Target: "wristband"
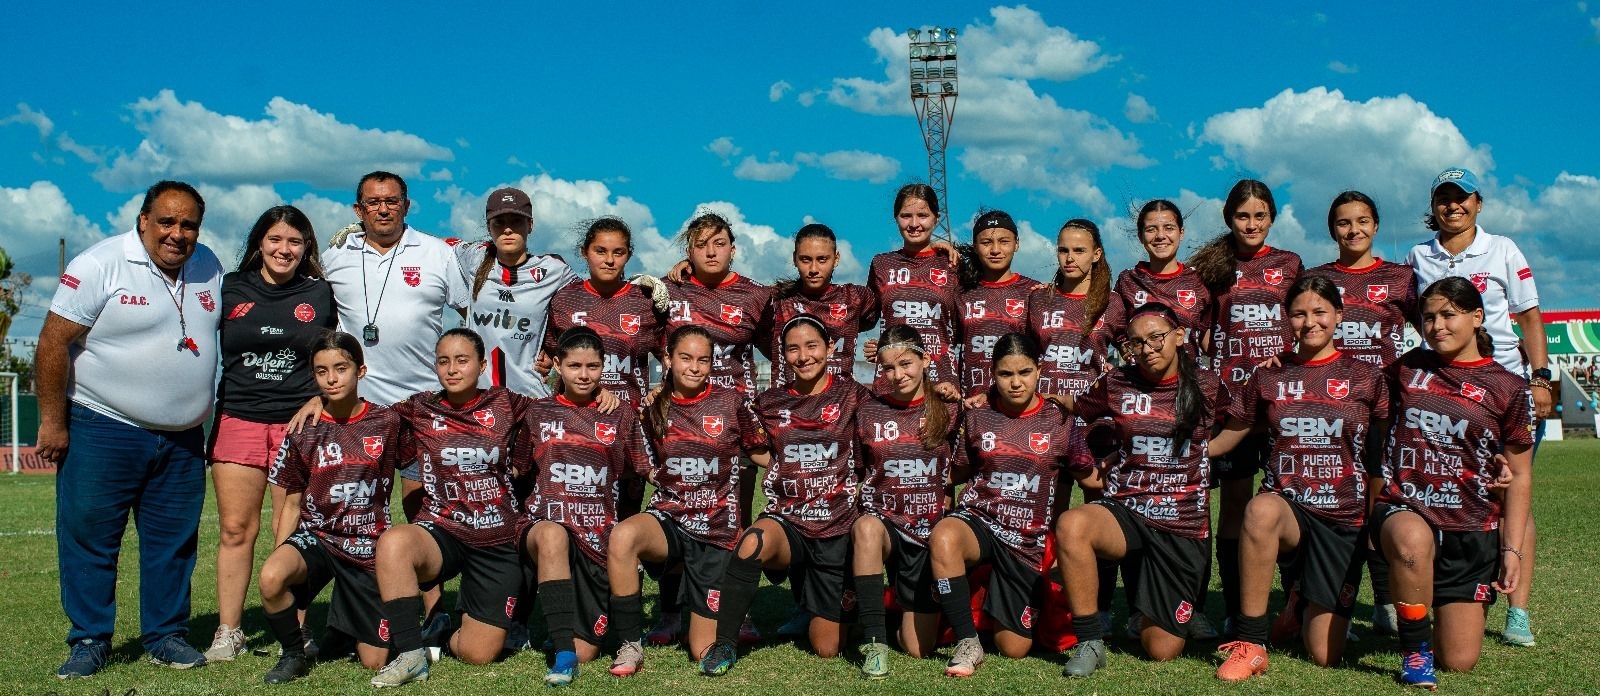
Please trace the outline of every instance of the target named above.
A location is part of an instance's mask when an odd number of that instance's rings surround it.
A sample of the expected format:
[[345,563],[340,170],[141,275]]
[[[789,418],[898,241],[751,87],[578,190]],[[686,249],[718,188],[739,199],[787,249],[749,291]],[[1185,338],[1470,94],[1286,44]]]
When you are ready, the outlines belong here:
[[1525,560],[1522,552],[1515,548],[1508,546],[1501,546],[1501,552],[1508,552],[1516,556],[1520,561]]
[[1552,390],[1551,382],[1547,379],[1539,377],[1535,377],[1530,380],[1530,387],[1535,387],[1544,389],[1548,391]]

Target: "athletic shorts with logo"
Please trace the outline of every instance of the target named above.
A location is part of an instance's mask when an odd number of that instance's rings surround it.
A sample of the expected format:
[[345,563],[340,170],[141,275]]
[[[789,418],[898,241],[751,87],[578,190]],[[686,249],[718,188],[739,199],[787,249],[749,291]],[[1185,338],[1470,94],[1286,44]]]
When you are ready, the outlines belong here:
[[1199,539],[1183,537],[1151,527],[1133,510],[1116,501],[1102,500],[1091,503],[1104,506],[1116,519],[1124,534],[1127,552],[1123,560],[1125,593],[1130,607],[1169,633],[1181,637],[1189,637],[1193,625],[1192,619],[1209,580],[1210,537]]
[[[840,623],[848,615],[853,617],[855,606],[853,591],[847,593],[845,574],[851,561],[849,534],[819,539],[804,536],[783,518],[763,514],[761,518],[775,520],[784,531],[790,550],[790,566],[785,572],[790,583],[792,596],[798,605],[817,617]],[[774,575],[769,573],[768,580],[773,582]]]
[[[1492,586],[1498,578],[1500,563],[1500,539],[1498,531],[1476,531],[1458,532],[1435,530],[1434,591],[1434,605],[1440,605],[1457,601],[1480,602],[1490,606],[1495,602],[1497,593]],[[1368,529],[1374,539],[1381,539],[1381,528],[1393,514],[1410,511],[1409,507],[1380,503],[1375,504]]]
[[576,539],[568,532],[568,564],[574,587],[575,615],[574,636],[592,645],[600,646],[609,630],[609,613],[610,587],[607,569],[591,560],[583,554]]
[[931,554],[928,547],[911,539],[886,521],[884,527],[891,542],[886,567],[894,593],[894,597],[901,610],[919,613],[936,613],[940,611],[939,600],[933,589],[934,574],[931,567]]
[[1033,638],[1034,626],[1041,613],[1041,608],[1035,606],[1035,600],[1046,587],[1048,577],[1012,554],[1007,546],[996,540],[987,524],[958,511],[952,515],[966,523],[977,540],[979,548],[978,564],[988,563],[992,567],[983,609],[1000,627],[1029,639]]
[[688,603],[688,609],[696,615],[715,620],[718,615],[721,593],[718,587],[732,552],[685,532],[666,512],[648,509],[647,514],[658,523],[667,543],[666,559],[662,563],[645,565],[654,577],[659,578],[678,563],[683,564],[683,579],[682,592]]
[[1362,528],[1334,524],[1310,512],[1302,505],[1283,496],[1292,511],[1300,531],[1299,545],[1285,564],[1285,573],[1298,583],[1300,595],[1310,603],[1330,609],[1334,614],[1347,619],[1352,616],[1361,581],[1366,553],[1366,538]]
[[329,552],[312,531],[298,530],[284,541],[283,545],[292,547],[299,553],[307,568],[305,582],[290,588],[297,608],[306,609],[329,582],[334,584],[329,603],[327,626],[354,637],[360,642],[373,646],[386,647],[389,641],[383,636],[381,602],[375,575],[365,569],[343,561]]
[[461,580],[458,590],[457,610],[477,620],[504,630],[510,627],[523,580],[523,567],[516,543],[512,542],[481,547],[467,545],[429,522],[415,523],[429,533],[441,552],[440,570],[433,580],[420,584],[424,591],[440,586],[459,575]]

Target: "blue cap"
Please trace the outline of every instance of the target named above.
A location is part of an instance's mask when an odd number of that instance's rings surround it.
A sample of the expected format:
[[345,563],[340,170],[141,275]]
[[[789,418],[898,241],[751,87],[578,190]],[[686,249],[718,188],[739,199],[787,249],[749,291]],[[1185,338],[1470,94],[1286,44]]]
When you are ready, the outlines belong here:
[[1458,186],[1465,194],[1472,194],[1477,192],[1479,187],[1476,175],[1471,171],[1463,167],[1452,167],[1438,174],[1433,183],[1431,191],[1436,191],[1441,185],[1452,184]]

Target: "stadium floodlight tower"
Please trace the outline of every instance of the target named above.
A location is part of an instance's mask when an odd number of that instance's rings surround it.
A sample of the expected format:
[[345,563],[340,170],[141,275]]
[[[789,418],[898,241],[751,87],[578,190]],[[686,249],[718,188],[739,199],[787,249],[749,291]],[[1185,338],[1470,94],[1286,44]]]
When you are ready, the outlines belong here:
[[907,33],[909,40],[910,96],[924,140],[929,160],[929,185],[934,188],[947,213],[940,216],[940,236],[947,241],[953,241],[950,229],[950,205],[947,192],[946,149],[958,94],[957,49],[957,31],[955,27],[941,28],[925,29],[911,28]]

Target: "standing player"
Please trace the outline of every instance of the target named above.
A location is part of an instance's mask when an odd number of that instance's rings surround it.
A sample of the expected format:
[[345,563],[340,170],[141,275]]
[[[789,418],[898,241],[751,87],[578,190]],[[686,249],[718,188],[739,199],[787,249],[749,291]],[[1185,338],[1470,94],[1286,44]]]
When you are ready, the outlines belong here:
[[957,331],[961,347],[960,389],[965,398],[986,392],[992,383],[990,355],[993,345],[1002,334],[1024,332],[1027,327],[1027,298],[1038,282],[1010,270],[1018,245],[1017,225],[1009,214],[1002,211],[988,211],[974,221],[972,253],[963,258],[961,273],[961,313]]
[[407,424],[408,437],[413,438],[423,488],[422,507],[414,522],[389,528],[377,541],[376,568],[383,605],[380,635],[391,643],[393,659],[370,681],[376,687],[390,687],[427,679],[429,663],[419,620],[423,610],[422,592],[461,575],[458,608],[463,614],[460,627],[449,639],[449,651],[466,664],[487,664],[500,654],[522,583],[522,567],[516,545],[520,511],[512,489],[515,436],[530,400],[502,387],[479,388],[479,377],[487,365],[484,344],[472,330],[462,328],[449,330],[437,342],[436,372],[443,391],[419,393],[394,407]]
[[620,478],[646,475],[650,466],[649,446],[642,433],[637,412],[629,407],[602,414],[597,400],[605,358],[601,337],[589,327],[575,327],[563,332],[552,355],[560,380],[559,394],[535,402],[527,411],[523,436],[530,441],[536,481],[526,502],[528,518],[519,534],[524,555],[537,577],[540,602],[555,655],[544,684],[564,687],[577,677],[579,663],[595,659],[608,628],[610,587],[607,577],[607,543],[616,521],[614,486]]
[[[1410,249],[1406,263],[1416,269],[1416,282],[1419,289],[1447,276],[1467,278],[1482,297],[1485,313],[1483,325],[1493,340],[1492,356],[1503,368],[1528,380],[1536,431],[1535,450],[1553,406],[1553,375],[1549,368],[1544,326],[1531,267],[1514,241],[1507,237],[1491,234],[1476,225],[1484,201],[1476,176],[1468,169],[1456,167],[1441,172],[1434,180],[1431,195],[1431,209],[1425,223],[1437,236]],[[1528,609],[1536,555],[1536,526],[1531,517],[1527,525],[1528,537],[1514,543],[1527,557],[1519,589],[1511,596],[1502,638],[1509,644],[1527,647],[1535,645]],[[1513,320],[1522,338],[1512,329]]]
[[893,585],[895,602],[903,613],[897,641],[912,657],[928,657],[935,648],[940,606],[933,592],[933,578],[928,542],[935,524],[944,516],[946,487],[950,485],[953,444],[958,419],[955,405],[941,402],[933,392],[927,353],[916,330],[904,325],[885,330],[877,354],[879,369],[888,372],[891,391],[865,402],[856,417],[856,434],[863,460],[861,514],[852,527],[852,585],[859,609],[857,622],[862,632],[862,673],[871,680],[889,675],[886,614],[884,602],[884,573],[886,562]]
[[1111,269],[1105,258],[1099,229],[1092,221],[1073,218],[1065,223],[1058,234],[1057,249],[1059,268],[1052,287],[1033,290],[1028,297],[1028,335],[1040,344],[1042,352],[1038,392],[1047,395],[1076,395],[1084,393],[1110,362],[1111,335],[1106,327],[1122,325],[1123,301],[1111,293]]
[[357,386],[365,371],[359,340],[346,333],[327,333],[315,343],[310,355],[325,409],[317,421],[293,436],[286,437],[270,473],[271,483],[284,497],[287,512],[279,518],[273,536],[283,540],[262,566],[259,587],[269,629],[283,647],[279,662],[264,676],[267,684],[284,683],[308,675],[311,667],[296,606],[307,605],[329,582],[335,582],[328,619],[329,626],[356,638],[358,659],[370,670],[382,668],[388,647],[380,631],[381,614],[374,559],[374,542],[390,525],[388,505],[396,464],[404,461],[401,418],[395,410],[359,399]]
[[993,642],[1004,656],[1023,658],[1032,647],[1035,620],[1041,613],[1036,601],[1048,585],[1047,571],[1053,560],[1048,550],[1057,476],[1062,468],[1092,486],[1096,468],[1080,431],[1057,404],[1037,395],[1039,345],[1021,333],[1001,335],[993,349],[994,383],[986,405],[964,413],[957,443],[958,469],[972,473],[954,512],[934,526],[929,542],[934,583],[939,604],[958,641],[944,674],[969,678],[985,658],[973,619],[968,574],[972,567],[987,563],[992,567],[984,610],[997,624]]
[[[626,406],[636,411],[643,407],[643,397],[649,387],[649,357],[657,352],[661,343],[665,318],[653,302],[648,288],[626,282],[624,272],[633,252],[631,230],[623,220],[613,217],[601,217],[589,223],[578,249],[588,267],[588,279],[574,281],[557,291],[549,306],[549,318],[543,349],[544,355],[553,355],[557,345],[557,337],[574,326],[588,326],[601,337],[607,359],[601,378],[602,387],[617,394]],[[624,504],[618,512],[629,512],[630,508]]]
[[[959,302],[959,283],[952,273],[948,259],[937,255],[932,236],[940,215],[937,194],[932,187],[922,184],[909,184],[900,189],[895,198],[893,211],[904,245],[900,250],[875,255],[870,265],[868,286],[878,299],[884,330],[899,325],[911,326],[918,331],[933,363],[931,367],[934,383],[958,384],[958,355],[954,347],[956,313]],[[883,393],[890,387],[882,374],[874,384],[874,392]]]
[[[1113,288],[1124,304],[1126,317],[1147,303],[1156,302],[1165,305],[1180,322],[1181,339],[1191,357],[1197,360],[1212,353],[1210,329],[1215,311],[1212,293],[1198,274],[1176,258],[1184,235],[1182,214],[1173,202],[1161,198],[1147,202],[1136,217],[1136,229],[1139,240],[1149,257],[1120,274]],[[1107,326],[1114,336],[1123,334],[1128,327],[1121,323]]]
[[[1238,639],[1221,647],[1230,654],[1215,674],[1224,681],[1240,681],[1267,671],[1268,603],[1275,563],[1287,556],[1284,585],[1293,587],[1285,611],[1298,619],[1307,652],[1318,666],[1332,666],[1341,659],[1360,581],[1368,497],[1365,474],[1380,460],[1389,412],[1388,388],[1379,368],[1338,352],[1332,340],[1343,318],[1339,288],[1325,277],[1311,276],[1298,281],[1285,297],[1295,350],[1282,356],[1281,365],[1259,367],[1231,402],[1226,428],[1210,441],[1209,454],[1220,455],[1244,440],[1253,429],[1266,432],[1272,440],[1262,492],[1248,503],[1243,522],[1244,535],[1239,556],[1241,608],[1237,623]],[[1302,612],[1299,597],[1309,604]]]
[[500,188],[488,195],[485,218],[490,237],[489,241],[458,244],[454,249],[471,298],[467,313],[468,325],[482,336],[488,349],[489,370],[480,378],[480,387],[501,386],[520,394],[536,398],[548,395],[548,388],[533,368],[546,334],[547,309],[555,292],[578,278],[560,255],[530,255],[527,243],[533,227],[532,204],[527,194],[516,188]]
[[[1246,179],[1236,183],[1223,203],[1223,219],[1229,230],[1193,254],[1190,264],[1211,289],[1216,302],[1212,343],[1216,372],[1230,393],[1242,389],[1258,362],[1286,351],[1291,341],[1289,324],[1285,316],[1287,291],[1297,281],[1303,266],[1298,254],[1266,245],[1277,210],[1271,190],[1260,181]],[[1225,608],[1224,633],[1231,634],[1239,606],[1239,541],[1244,511],[1252,495],[1256,473],[1261,470],[1269,446],[1264,435],[1247,437],[1227,455],[1214,461],[1212,471],[1221,494],[1215,552],[1220,572]]]
[[1136,309],[1129,321],[1127,346],[1134,364],[1106,375],[1074,403],[1076,414],[1087,422],[1109,417],[1121,444],[1117,459],[1104,474],[1104,498],[1063,513],[1056,525],[1057,558],[1062,567],[1078,645],[1063,671],[1069,676],[1086,677],[1107,663],[1102,624],[1097,613],[1099,561],[1125,561],[1125,587],[1143,648],[1151,660],[1166,661],[1179,656],[1193,632],[1198,603],[1207,586],[1210,551],[1207,444],[1217,412],[1226,407],[1227,396],[1212,372],[1198,369],[1181,340],[1183,325],[1174,310],[1155,302]]
[[[1496,592],[1512,594],[1523,581],[1523,549],[1531,497],[1531,449],[1533,438],[1524,379],[1493,360],[1495,344],[1484,324],[1484,302],[1468,279],[1453,276],[1438,280],[1421,293],[1423,336],[1432,350],[1414,349],[1389,368],[1397,414],[1384,464],[1385,485],[1372,512],[1371,535],[1391,564],[1391,592],[1396,601],[1402,655],[1401,680],[1406,684],[1435,688],[1435,651],[1441,667],[1455,671],[1471,671],[1480,656],[1487,609]],[[1513,476],[1503,502],[1491,492],[1498,474],[1493,455],[1502,449]],[[1428,606],[1434,605],[1438,629],[1431,626]]]
[[762,569],[788,569],[794,598],[812,617],[809,623],[810,644],[820,657],[837,656],[843,637],[841,619],[854,603],[844,584],[849,562],[850,529],[858,513],[855,420],[859,408],[871,394],[854,380],[833,377],[826,369],[833,342],[820,318],[804,314],[791,319],[781,330],[785,358],[797,375],[791,383],[765,391],[755,402],[756,411],[771,440],[772,460],[762,480],[767,505],[760,518],[742,533],[718,587],[721,605],[718,610],[717,639],[699,663],[703,674],[722,675],[737,661],[735,641],[740,623],[751,607]]
[[772,360],[772,387],[793,380],[793,371],[785,361],[777,329],[799,314],[811,314],[823,320],[836,342],[828,367],[829,373],[844,379],[853,379],[857,334],[876,325],[879,317],[877,299],[867,287],[853,284],[834,284],[831,279],[839,261],[839,252],[835,234],[827,225],[812,223],[804,226],[796,233],[793,260],[798,275],[793,281],[780,281],[774,285],[771,308],[761,334],[769,337],[769,344],[761,348]]
[[621,643],[610,671],[620,677],[638,672],[643,662],[642,600],[638,569],[640,561],[668,568],[681,562],[687,577],[691,616],[688,635],[689,654],[698,661],[714,640],[720,597],[717,587],[741,528],[736,495],[744,457],[766,466],[770,461],[767,437],[748,398],[736,391],[707,384],[712,360],[712,343],[709,334],[698,326],[682,326],[672,331],[666,343],[667,371],[663,387],[645,411],[646,430],[655,458],[650,477],[656,488],[647,513],[624,520],[610,535],[607,565],[611,588],[611,615]]

